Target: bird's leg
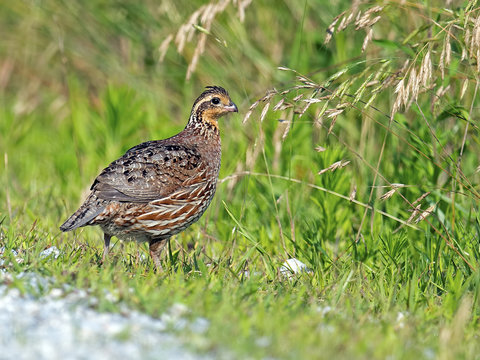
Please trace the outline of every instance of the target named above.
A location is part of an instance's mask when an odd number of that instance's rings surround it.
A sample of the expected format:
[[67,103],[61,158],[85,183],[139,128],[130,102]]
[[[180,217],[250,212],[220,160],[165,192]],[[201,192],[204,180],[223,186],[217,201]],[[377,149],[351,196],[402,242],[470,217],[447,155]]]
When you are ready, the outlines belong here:
[[168,242],[168,240],[165,239],[161,240],[151,240],[149,243],[150,255],[153,261],[156,268],[159,272],[163,271],[163,269],[161,263],[161,255],[163,250]]
[[109,247],[110,241],[112,236],[105,233],[104,236],[104,249],[102,259],[102,263],[104,263],[106,259],[107,255],[108,257]]

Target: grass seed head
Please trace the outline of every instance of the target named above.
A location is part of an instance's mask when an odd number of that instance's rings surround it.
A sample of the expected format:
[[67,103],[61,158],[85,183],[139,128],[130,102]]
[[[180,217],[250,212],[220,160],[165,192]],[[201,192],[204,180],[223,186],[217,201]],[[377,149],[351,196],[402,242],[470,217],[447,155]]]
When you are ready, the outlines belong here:
[[381,196],[380,199],[381,200],[383,201],[392,197],[397,190],[398,189],[394,188],[390,190]]
[[429,207],[424,211],[422,213],[415,221],[415,224],[417,224],[421,221],[425,219],[432,213],[436,206],[435,204]]

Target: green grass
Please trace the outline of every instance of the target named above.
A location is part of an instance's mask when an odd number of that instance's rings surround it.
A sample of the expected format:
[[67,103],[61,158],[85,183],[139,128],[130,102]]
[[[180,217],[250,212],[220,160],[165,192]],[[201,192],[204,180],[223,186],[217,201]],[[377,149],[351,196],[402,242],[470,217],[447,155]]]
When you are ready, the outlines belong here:
[[[210,29],[198,28],[181,53],[171,44],[162,63],[158,49],[165,37],[176,32],[202,2],[143,2],[139,4],[93,1],[81,5],[59,0],[37,2],[5,2],[0,5],[0,27],[5,37],[0,48],[0,244],[19,252],[20,264],[6,250],[4,268],[13,275],[27,271],[52,277],[58,286],[69,284],[97,296],[99,311],[121,311],[126,306],[158,317],[175,303],[187,304],[192,318],[203,316],[211,322],[206,334],[178,333],[193,350],[215,354],[231,353],[236,358],[414,358],[475,359],[479,355],[480,281],[479,154],[477,45],[464,37],[466,29],[472,34],[480,13],[473,3],[455,2],[448,12],[443,2],[389,3],[380,11],[381,19],[373,27],[373,40],[362,53],[365,29],[336,29],[331,43],[324,45],[325,30],[343,10],[348,17],[350,2],[282,1],[274,8],[269,1],[255,1],[246,8],[244,23],[232,3],[214,18]],[[108,264],[101,265],[102,237],[100,229],[88,228],[63,235],[57,227],[77,208],[98,172],[130,147],[146,140],[169,137],[184,127],[194,99],[206,85],[224,85],[241,112],[221,121],[223,151],[220,183],[214,200],[200,221],[172,240],[165,273],[154,274],[146,246],[115,241]],[[413,67],[418,73],[429,50],[432,61],[432,74],[415,99],[409,97],[390,119],[398,93],[398,82],[411,78]],[[291,256],[305,262],[311,271],[286,281],[277,270]],[[201,34],[206,35],[206,47],[190,80],[185,77]],[[422,221],[405,224],[418,204],[421,212],[433,206],[431,214]],[[40,259],[39,253],[51,245],[62,250],[59,259]],[[274,95],[257,104],[247,122],[241,123],[250,106],[275,87]],[[351,162],[335,171],[319,172],[340,160]],[[14,280],[9,286],[31,292],[22,280]],[[380,199],[395,183],[402,184],[390,198]],[[281,98],[292,107],[272,111]],[[304,111],[307,98],[321,99]],[[377,2],[361,4],[362,15]],[[450,42],[450,60],[441,54]],[[262,108],[270,106],[261,122]],[[107,296],[105,290],[115,295],[116,301]],[[348,199],[356,188],[355,201]],[[278,70],[279,65],[296,71]]]

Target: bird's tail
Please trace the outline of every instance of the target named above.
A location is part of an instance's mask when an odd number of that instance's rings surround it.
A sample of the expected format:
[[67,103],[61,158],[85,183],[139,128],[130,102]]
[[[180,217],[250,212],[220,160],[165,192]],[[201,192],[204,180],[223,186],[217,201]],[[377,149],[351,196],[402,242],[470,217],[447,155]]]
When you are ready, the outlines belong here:
[[95,195],[91,194],[77,211],[72,215],[60,226],[60,230],[64,232],[73,230],[83,226],[90,225],[90,222],[106,208],[101,205],[99,199]]

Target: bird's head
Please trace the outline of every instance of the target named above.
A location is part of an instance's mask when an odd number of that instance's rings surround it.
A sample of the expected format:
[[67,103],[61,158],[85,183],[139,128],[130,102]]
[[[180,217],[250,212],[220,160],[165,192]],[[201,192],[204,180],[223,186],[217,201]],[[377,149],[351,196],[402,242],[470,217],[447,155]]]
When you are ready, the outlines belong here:
[[221,87],[215,86],[208,86],[204,92],[196,99],[192,108],[190,120],[189,125],[195,125],[190,123],[194,121],[197,125],[200,124],[211,126],[216,130],[218,130],[218,126],[217,119],[224,115],[231,112],[238,112],[237,106],[232,101],[227,91]]

